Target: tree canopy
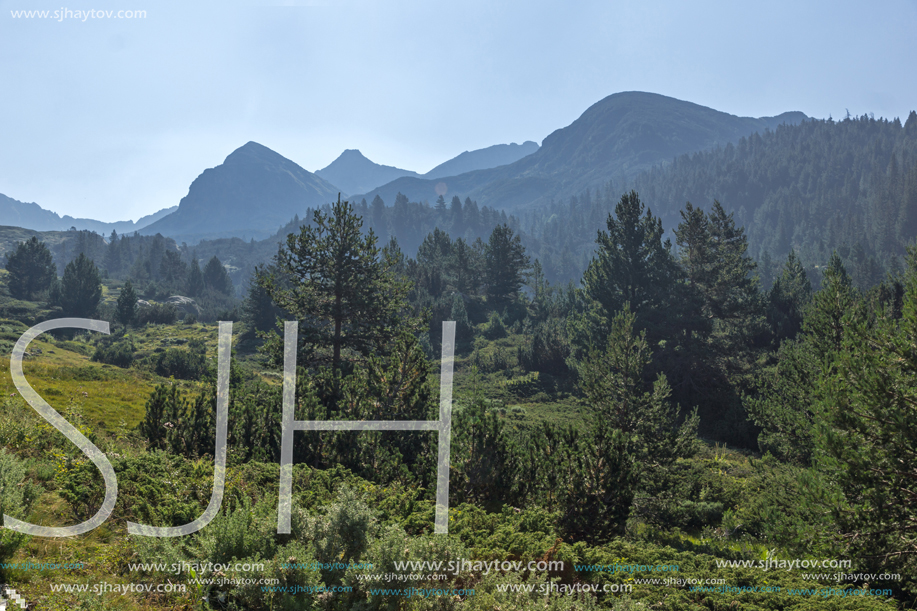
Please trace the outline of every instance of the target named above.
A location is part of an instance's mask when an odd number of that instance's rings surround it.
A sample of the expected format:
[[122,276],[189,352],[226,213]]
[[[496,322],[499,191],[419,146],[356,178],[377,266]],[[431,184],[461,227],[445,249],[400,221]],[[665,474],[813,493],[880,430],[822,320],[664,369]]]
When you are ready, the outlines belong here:
[[311,225],[303,225],[298,234],[290,233],[275,258],[276,269],[259,277],[261,285],[275,303],[300,321],[300,334],[306,363],[330,362],[334,370],[340,369],[343,359],[366,357],[375,351],[382,349],[408,325],[406,296],[410,288],[409,283],[394,273],[395,260],[390,253],[382,253],[372,229],[365,236],[361,234],[362,221],[349,203],[340,199],[326,212],[315,210]]
[[102,296],[102,286],[100,274],[94,262],[82,253],[66,266],[61,283],[61,305],[66,316],[89,318],[93,317],[96,312]]
[[15,251],[6,256],[6,268],[9,273],[8,287],[12,296],[21,299],[33,299],[48,289],[56,278],[57,271],[50,251],[44,243],[34,236],[27,241],[19,243]]

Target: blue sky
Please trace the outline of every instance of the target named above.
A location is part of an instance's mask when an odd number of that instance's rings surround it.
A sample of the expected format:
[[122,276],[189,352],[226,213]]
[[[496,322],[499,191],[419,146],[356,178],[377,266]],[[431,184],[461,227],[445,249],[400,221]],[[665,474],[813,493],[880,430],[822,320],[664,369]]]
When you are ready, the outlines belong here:
[[[876,11],[861,2],[611,2],[479,1],[447,3],[364,0],[233,1],[188,3],[143,0],[0,0],[0,193],[65,214],[109,221],[132,219],[178,203],[195,177],[249,140],[260,142],[314,172],[348,148],[358,148],[373,161],[423,172],[464,151],[507,142],[537,141],[574,120],[590,105],[615,92],[634,90],[656,92],[743,116],[768,116],[795,109],[820,118],[850,113],[903,118],[917,106],[917,0],[885,0]],[[30,19],[12,17],[12,10],[146,10],[146,18]]]

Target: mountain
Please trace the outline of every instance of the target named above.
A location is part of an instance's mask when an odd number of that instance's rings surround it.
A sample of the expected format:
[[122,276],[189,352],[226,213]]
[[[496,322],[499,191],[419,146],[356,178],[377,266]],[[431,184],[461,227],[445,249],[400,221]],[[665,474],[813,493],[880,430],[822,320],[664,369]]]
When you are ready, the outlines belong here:
[[547,203],[553,198],[564,197],[612,181],[622,184],[655,165],[669,162],[676,156],[736,142],[743,136],[774,129],[781,124],[796,124],[807,118],[802,112],[789,112],[773,117],[758,118],[738,117],[695,104],[656,94],[639,92],[626,92],[611,95],[593,105],[571,124],[550,134],[536,152],[509,165],[433,179],[403,177],[363,195],[370,201],[378,194],[390,205],[399,191],[413,201],[431,201],[437,197],[437,185],[444,183],[448,195],[466,196],[485,204],[511,210]]
[[177,206],[161,210],[153,214],[143,217],[137,221],[103,222],[90,219],[76,218],[66,215],[62,217],[51,211],[41,208],[37,203],[25,203],[0,194],[0,225],[20,227],[37,231],[65,231],[73,227],[79,230],[90,230],[106,236],[113,230],[121,234],[130,233],[138,230],[152,223],[176,210]]
[[492,168],[512,163],[535,152],[539,149],[538,144],[532,141],[527,141],[520,145],[515,143],[494,145],[486,148],[473,151],[466,151],[454,158],[442,163],[423,175],[423,178],[431,179],[457,175],[476,170]]
[[780,127],[774,131],[741,138],[737,143],[680,156],[673,163],[657,166],[624,183],[579,194],[509,216],[510,227],[525,228],[521,238],[533,260],[538,259],[547,280],[560,284],[579,279],[594,254],[597,227],[602,227],[623,193],[635,189],[643,203],[659,218],[668,238],[682,221],[686,202],[707,211],[716,199],[748,236],[749,254],[760,262],[759,273],[764,288],[769,287],[791,249],[805,266],[814,287],[821,281],[820,266],[826,265],[836,249],[855,285],[865,290],[884,280],[887,271],[898,275],[905,264],[907,249],[917,239],[917,112],[912,112],[903,126],[900,121],[863,117],[841,121],[809,119],[797,125]]
[[347,149],[328,166],[314,173],[342,189],[343,194],[365,193],[403,177],[429,179],[452,176],[475,170],[492,168],[512,163],[538,150],[538,145],[530,140],[520,144],[501,144],[472,151],[467,151],[437,166],[425,174],[421,175],[415,172],[394,167],[378,164],[367,158],[357,149]]
[[249,142],[230,154],[220,166],[206,170],[193,181],[186,196],[181,200],[176,211],[143,229],[141,234],[150,235],[158,232],[182,242],[195,243],[203,239],[237,236],[247,238],[262,239],[272,235],[297,214],[303,214],[309,206],[314,208],[335,200],[340,190],[332,184],[264,146],[254,142]]
[[415,172],[394,167],[377,164],[367,158],[357,149],[347,149],[336,159],[326,167],[314,173],[318,176],[339,187],[346,194],[365,192],[403,176],[421,176]]

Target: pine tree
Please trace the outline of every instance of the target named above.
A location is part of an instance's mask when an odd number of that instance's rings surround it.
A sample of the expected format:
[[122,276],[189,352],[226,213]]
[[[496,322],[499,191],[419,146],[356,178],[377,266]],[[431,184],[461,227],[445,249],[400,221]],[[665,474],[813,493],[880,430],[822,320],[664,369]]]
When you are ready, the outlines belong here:
[[614,215],[609,214],[606,222],[607,232],[599,230],[597,240],[598,248],[583,277],[584,293],[590,301],[600,306],[600,317],[609,320],[627,304],[637,317],[638,327],[647,328],[654,344],[665,334],[659,330],[671,313],[666,311],[678,281],[679,272],[672,255],[670,240],[662,241],[663,230],[660,219],[653,216],[640,200],[635,191],[623,195],[615,208]]
[[204,288],[204,282],[202,273],[197,260],[196,256],[192,256],[192,257],[187,276],[187,294],[194,299],[202,295]]
[[[302,226],[298,234],[290,234],[276,256],[278,272],[265,275],[260,283],[275,303],[301,322],[300,337],[304,346],[302,363],[306,365],[329,360],[325,350],[331,350],[330,361],[334,371],[339,370],[344,359],[356,356],[365,357],[377,350],[381,350],[407,326],[415,322],[404,315],[409,284],[394,275],[392,258],[381,258],[375,234],[371,229],[365,236],[361,234],[362,220],[354,214],[351,204],[339,198],[328,214],[316,209],[311,226]],[[268,347],[278,358],[280,337],[275,337],[275,343]]]
[[465,227],[463,205],[461,200],[457,195],[452,198],[450,205],[450,214],[452,218],[451,229],[454,235],[460,236],[463,234]]
[[188,272],[187,265],[181,260],[181,256],[179,252],[174,250],[168,250],[164,252],[159,264],[159,275],[161,282],[171,290],[180,291],[184,289],[186,284],[186,277]]
[[817,428],[826,420],[825,411],[831,407],[827,394],[826,378],[836,375],[837,360],[848,332],[863,316],[861,304],[839,257],[835,252],[823,273],[822,287],[812,298],[802,325],[802,334],[794,341],[784,341],[779,347],[776,367],[759,375],[760,392],[748,400],[748,409],[754,420],[762,429],[759,439],[760,448],[788,461],[801,465],[810,465]]
[[473,336],[473,328],[469,320],[462,295],[456,293],[453,297],[451,310],[449,319],[456,322],[456,341],[469,342]]
[[850,278],[838,254],[834,252],[828,264],[823,271],[822,288],[813,296],[802,326],[818,358],[823,361],[830,361],[841,348],[846,329],[850,323],[850,317],[857,305],[857,297]]
[[760,264],[758,265],[761,290],[765,292],[769,292],[773,285],[775,273],[775,265],[769,251],[765,250],[761,257]]
[[214,255],[209,261],[202,272],[202,279],[204,287],[226,295],[232,295],[233,291],[233,284],[225,268],[217,256]]
[[787,339],[793,339],[801,328],[803,312],[811,297],[811,284],[805,270],[793,249],[789,254],[780,277],[775,282],[768,296],[768,318],[776,344]]
[[476,294],[482,281],[483,258],[480,252],[470,245],[462,238],[458,238],[453,245],[452,252],[453,277],[456,290],[464,294]]
[[243,320],[247,325],[250,333],[270,331],[276,324],[278,316],[282,316],[282,311],[274,305],[270,295],[264,287],[262,278],[270,272],[262,265],[257,265],[250,279],[247,294],[242,306]]
[[116,303],[116,316],[118,321],[123,325],[127,326],[133,323],[136,317],[137,311],[137,296],[131,281],[127,280],[122,288]]
[[[670,400],[671,390],[664,375],[660,374],[650,386],[645,378],[644,370],[651,360],[645,331],[635,332],[636,317],[627,304],[614,316],[605,347],[601,349],[593,348],[578,364],[581,385],[592,410],[592,437],[575,460],[583,462],[576,470],[582,485],[569,490],[573,506],[582,505],[576,513],[601,517],[596,523],[601,537],[590,536],[594,540],[622,533],[638,485],[649,486],[674,464],[677,459],[691,456],[695,451],[695,438],[698,421],[695,413],[681,425],[677,425],[678,407]],[[578,530],[588,535],[581,526]]]
[[530,265],[530,259],[526,254],[520,238],[505,224],[495,226],[485,250],[485,268],[487,292],[488,297],[496,307],[504,305],[515,298],[525,281],[527,271]]
[[82,318],[90,318],[95,315],[102,296],[102,286],[100,274],[93,261],[81,253],[80,255],[66,266],[61,282],[61,305],[66,316]]
[[420,245],[418,251],[416,259],[419,264],[437,270],[446,275],[448,263],[452,256],[452,243],[450,235],[436,227],[434,231],[428,234]]
[[670,400],[671,390],[664,375],[659,374],[651,386],[644,377],[644,370],[651,361],[651,353],[647,344],[645,331],[636,332],[636,316],[626,305],[613,319],[606,345],[602,349],[594,348],[578,364],[580,383],[597,418],[608,422],[612,428],[634,437],[634,448],[640,461],[653,461],[658,464],[668,463],[691,452],[693,445],[693,421],[677,426],[677,408]]
[[371,203],[372,215],[372,225],[373,229],[380,233],[385,229],[385,206],[384,202],[380,196],[376,195]]
[[9,273],[8,287],[11,295],[16,298],[29,300],[37,297],[41,292],[50,288],[57,273],[50,250],[44,243],[34,236],[27,241],[19,243],[13,253],[6,256],[6,268]]
[[681,213],[683,221],[675,230],[676,242],[680,249],[679,262],[691,287],[700,297],[700,320],[713,322],[711,346],[718,355],[733,355],[745,349],[750,335],[760,332],[763,323],[764,307],[754,275],[756,264],[747,254],[747,239],[742,228],[736,228],[732,214],[727,214],[719,202],[715,200],[709,215],[688,203]]
[[917,587],[913,577],[917,572],[917,495],[914,488],[917,459],[917,359],[912,341],[917,334],[917,253],[911,249],[906,297],[901,319],[880,315],[873,321],[863,318],[846,327],[837,364],[837,374],[825,377],[828,388],[828,408],[816,439],[821,466],[837,481],[846,500],[832,507],[836,521],[855,554],[869,559],[877,570],[892,570],[908,576],[902,586],[914,593]]

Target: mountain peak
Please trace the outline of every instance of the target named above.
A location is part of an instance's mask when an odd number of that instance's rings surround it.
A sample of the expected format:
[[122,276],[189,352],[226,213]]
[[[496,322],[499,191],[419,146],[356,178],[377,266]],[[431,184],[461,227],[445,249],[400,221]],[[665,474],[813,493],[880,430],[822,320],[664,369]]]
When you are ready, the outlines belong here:
[[149,235],[158,232],[192,242],[200,239],[240,235],[261,239],[272,234],[296,214],[305,214],[307,210],[335,200],[338,192],[336,187],[274,151],[256,142],[248,142],[231,153],[220,166],[206,170],[194,180],[189,189],[188,195],[182,199],[177,210],[145,228],[142,232]]
[[328,166],[314,173],[319,176],[340,187],[345,193],[352,194],[365,193],[372,189],[404,176],[419,176],[417,173],[399,168],[377,164],[363,155],[359,149],[346,149]]
[[265,161],[278,162],[285,162],[292,163],[291,161],[269,148],[263,145],[253,141],[249,141],[229,154],[224,161],[224,163],[239,162],[237,161],[257,159]]

